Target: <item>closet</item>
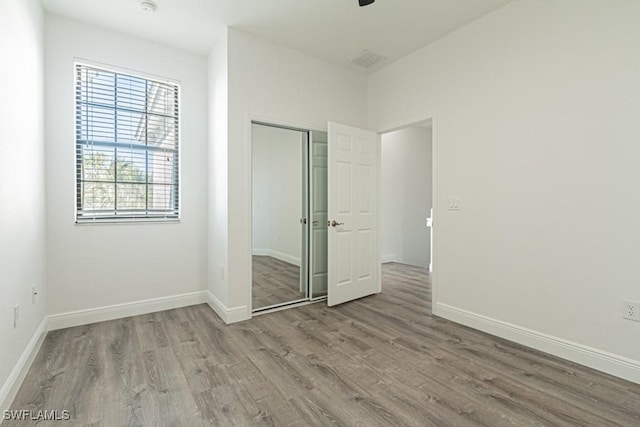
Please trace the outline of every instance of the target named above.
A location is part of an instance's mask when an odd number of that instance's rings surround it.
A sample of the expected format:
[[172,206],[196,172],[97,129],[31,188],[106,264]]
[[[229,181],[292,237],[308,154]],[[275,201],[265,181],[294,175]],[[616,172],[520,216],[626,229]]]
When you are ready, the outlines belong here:
[[380,292],[380,261],[378,237],[378,178],[380,145],[378,135],[372,132],[335,123],[328,123],[328,132],[312,130],[252,120],[250,126],[251,158],[251,301],[253,314],[326,299],[329,306]]
[[252,306],[254,312],[326,298],[327,292],[327,133],[254,122],[252,126]]

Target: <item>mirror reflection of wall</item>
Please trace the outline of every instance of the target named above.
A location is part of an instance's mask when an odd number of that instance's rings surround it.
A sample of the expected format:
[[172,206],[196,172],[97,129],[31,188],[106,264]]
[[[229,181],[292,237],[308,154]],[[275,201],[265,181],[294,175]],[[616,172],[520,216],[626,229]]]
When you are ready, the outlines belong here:
[[307,298],[306,274],[306,226],[300,222],[306,215],[306,148],[307,133],[299,131],[254,124],[252,128],[252,230],[253,308],[257,309],[300,300]]

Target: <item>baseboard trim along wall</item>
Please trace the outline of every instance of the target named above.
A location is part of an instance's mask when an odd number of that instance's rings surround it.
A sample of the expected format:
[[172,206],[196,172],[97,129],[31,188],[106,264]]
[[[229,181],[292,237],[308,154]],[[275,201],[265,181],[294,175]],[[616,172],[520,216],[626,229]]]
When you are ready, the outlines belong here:
[[397,258],[395,254],[387,254],[381,256],[381,263],[386,263],[397,262]]
[[630,359],[587,346],[525,328],[441,303],[437,303],[432,314],[464,325],[553,355],[636,383],[640,383],[640,361]]
[[151,313],[166,310],[200,304],[207,302],[206,293],[203,291],[189,293],[131,302],[69,312],[57,314],[49,315],[49,330],[54,330],[104,321]]
[[[22,384],[25,377],[47,334],[47,317],[45,317],[39,325],[13,369],[9,376],[0,390],[0,413],[8,409]],[[2,418],[0,418],[0,425],[2,422]]]
[[299,257],[296,257],[285,253],[270,249],[253,249],[252,254],[256,256],[268,256],[299,267],[301,262]]
[[230,308],[226,307],[223,303],[210,292],[206,291],[206,301],[208,304],[221,319],[227,324],[229,324],[251,319],[252,315],[250,309],[246,306],[242,306]]

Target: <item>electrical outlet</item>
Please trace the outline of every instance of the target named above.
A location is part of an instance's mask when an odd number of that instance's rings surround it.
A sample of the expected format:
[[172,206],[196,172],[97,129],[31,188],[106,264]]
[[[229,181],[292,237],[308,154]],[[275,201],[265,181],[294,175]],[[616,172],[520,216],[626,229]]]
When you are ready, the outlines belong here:
[[13,327],[15,328],[18,326],[19,316],[20,305],[18,304],[14,306],[13,313]]
[[640,322],[640,303],[631,301],[623,301],[623,318]]

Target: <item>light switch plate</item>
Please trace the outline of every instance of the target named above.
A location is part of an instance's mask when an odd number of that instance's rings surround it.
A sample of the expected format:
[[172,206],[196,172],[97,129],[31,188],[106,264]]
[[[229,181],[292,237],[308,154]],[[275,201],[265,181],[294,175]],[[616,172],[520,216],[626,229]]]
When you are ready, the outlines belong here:
[[461,205],[460,198],[459,196],[450,196],[448,200],[448,210],[453,211],[458,211],[461,209]]

